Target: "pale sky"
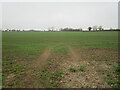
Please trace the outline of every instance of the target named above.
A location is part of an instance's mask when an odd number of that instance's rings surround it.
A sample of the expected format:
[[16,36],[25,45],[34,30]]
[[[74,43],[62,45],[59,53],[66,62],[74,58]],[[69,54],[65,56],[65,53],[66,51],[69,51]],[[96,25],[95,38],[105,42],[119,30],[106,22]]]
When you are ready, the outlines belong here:
[[72,28],[87,28],[90,26],[97,25],[101,25],[105,28],[118,28],[118,3],[116,2],[35,2],[6,2],[2,3],[2,28],[4,29],[8,28],[9,29],[47,29],[50,27],[61,28],[69,27]]

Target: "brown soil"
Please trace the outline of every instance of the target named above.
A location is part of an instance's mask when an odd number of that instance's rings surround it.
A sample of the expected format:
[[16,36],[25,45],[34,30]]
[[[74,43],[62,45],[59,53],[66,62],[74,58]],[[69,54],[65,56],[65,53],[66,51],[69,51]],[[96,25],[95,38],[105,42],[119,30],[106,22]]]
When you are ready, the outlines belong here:
[[[66,73],[64,77],[61,81],[60,87],[63,88],[109,88],[112,87],[108,85],[105,81],[102,74],[103,71],[100,73],[97,72],[97,69],[94,68],[96,67],[91,64],[96,64],[96,62],[81,61],[79,62],[74,63],[72,62],[67,62],[61,65],[61,66],[64,70],[65,74]],[[85,66],[85,71],[81,72],[83,71],[70,72],[69,69],[69,68],[73,67],[71,68],[79,69],[80,67],[81,66]],[[104,73],[106,73],[105,71]]]
[[21,76],[24,78],[21,78],[19,85],[16,86],[18,89],[19,87],[22,88],[20,87],[25,88],[29,88],[27,87],[32,88],[43,88],[41,84],[36,80],[38,80],[37,76],[38,78],[39,71],[42,66],[44,66],[44,65],[48,58],[51,52],[51,48],[53,47],[49,47],[39,56],[41,57],[36,60],[32,60],[30,65],[29,63],[26,67],[27,69],[24,75]]
[[[18,87],[27,88],[44,88],[38,81],[39,70],[46,65],[47,60],[48,61],[52,62],[52,65],[49,65],[49,68],[50,72],[54,72],[58,70],[62,70],[64,73],[64,78],[63,78],[59,81],[59,85],[55,86],[61,88],[111,88],[111,86],[106,83],[105,79],[104,79],[108,72],[111,72],[112,68],[112,67],[106,64],[108,62],[113,64],[114,63],[112,62],[117,63],[118,52],[117,51],[107,50],[99,50],[95,49],[91,50],[80,50],[76,48],[73,46],[68,45],[64,43],[59,43],[57,44],[62,44],[68,47],[69,49],[68,54],[65,55],[61,53],[59,54],[54,53],[53,56],[51,55],[51,52],[52,47],[48,47],[40,56],[37,60],[32,60],[31,63],[26,65],[26,70],[25,74],[22,75],[20,79],[21,79],[19,84],[16,86],[14,87],[20,88]],[[11,74],[7,77],[7,82],[12,82],[16,76],[17,75]],[[70,72],[69,70],[70,68],[74,68],[78,70],[75,72]],[[82,71],[79,70],[80,66],[84,66],[86,70]],[[108,60],[106,57],[107,55],[111,57]],[[64,58],[67,55],[70,57]],[[102,58],[98,56],[104,56],[103,58]],[[95,57],[93,56],[95,55],[99,57]],[[53,57],[54,55],[56,57]],[[107,59],[104,59],[105,58]]]
[[16,75],[12,73],[8,75],[6,81],[8,86],[9,85],[10,86],[14,84],[12,83],[15,78]]
[[[111,68],[110,66],[105,63],[109,61],[104,62],[106,61],[103,60],[99,61],[92,60],[90,59],[91,55],[89,54],[93,53],[94,55],[99,54],[97,55],[104,54],[102,55],[107,54],[112,54],[117,55],[117,52],[113,51],[101,50],[95,50],[91,51],[93,50],[88,51],[90,50],[83,51],[85,50],[81,50],[81,52],[75,48],[71,46],[67,45],[69,48],[69,52],[70,58],[66,60],[63,61],[65,62],[62,62],[61,66],[60,66],[65,73],[64,77],[60,82],[60,87],[63,88],[111,88],[111,86],[107,84],[104,78],[105,75],[106,77],[107,72],[110,72]],[[81,66],[85,66],[85,71],[82,72],[82,71],[70,72],[69,69],[72,68],[79,69],[80,67]],[[116,62],[116,59],[112,60],[115,62]],[[87,53],[87,58],[85,54]],[[101,72],[98,71],[102,70],[101,71]]]
[[[44,63],[48,58],[51,53],[51,47],[48,47],[47,50],[44,51],[38,60],[40,60],[39,63],[41,64],[45,64]],[[43,65],[41,65],[41,66],[42,66]]]
[[69,47],[69,51],[70,61],[77,62],[80,60],[81,60],[80,54],[78,53],[76,52],[78,51],[75,51],[74,47],[68,46]]

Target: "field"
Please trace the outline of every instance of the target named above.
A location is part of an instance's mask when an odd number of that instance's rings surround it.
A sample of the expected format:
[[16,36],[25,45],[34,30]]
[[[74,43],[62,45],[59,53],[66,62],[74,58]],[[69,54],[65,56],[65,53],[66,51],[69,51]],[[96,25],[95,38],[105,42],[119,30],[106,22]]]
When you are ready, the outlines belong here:
[[3,32],[2,35],[3,40],[2,43],[2,51],[3,57],[2,55],[3,67],[3,88],[118,88],[120,83],[118,79],[120,69],[118,65],[118,31],[103,31],[99,32]]

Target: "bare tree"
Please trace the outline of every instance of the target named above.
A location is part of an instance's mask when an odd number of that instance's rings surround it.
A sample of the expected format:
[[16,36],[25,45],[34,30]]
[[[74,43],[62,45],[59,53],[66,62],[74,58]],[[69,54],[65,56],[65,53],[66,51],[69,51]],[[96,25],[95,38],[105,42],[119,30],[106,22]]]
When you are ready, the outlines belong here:
[[49,29],[48,27],[48,31],[51,31],[50,27]]
[[110,28],[111,32],[113,29],[114,28]]
[[93,31],[97,31],[98,27],[96,24],[94,27],[93,25]]
[[80,28],[80,31],[82,31],[82,28]]
[[51,27],[51,30],[54,31],[54,27]]
[[88,30],[91,31],[92,27],[88,27]]
[[104,27],[100,26],[98,28],[100,31],[104,29],[102,28]]

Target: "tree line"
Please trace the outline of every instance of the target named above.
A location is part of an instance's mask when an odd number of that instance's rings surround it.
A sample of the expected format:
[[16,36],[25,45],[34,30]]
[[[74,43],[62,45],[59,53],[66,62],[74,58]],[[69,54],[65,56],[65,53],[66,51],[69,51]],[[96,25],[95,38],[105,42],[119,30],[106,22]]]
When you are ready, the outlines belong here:
[[[50,28],[47,29],[49,30],[41,30],[44,31],[54,32],[57,31],[85,31],[81,28],[76,28],[78,29],[70,28],[66,27],[68,28],[62,28],[58,30],[57,30],[53,27]],[[120,31],[120,29],[113,29],[111,28],[107,30],[102,27],[103,26],[96,26],[98,25],[91,27],[86,28],[89,29],[86,31]],[[5,32],[19,32],[23,31],[23,32],[27,30],[18,30],[12,29],[13,30],[7,29],[2,31]],[[32,32],[36,32],[36,30],[32,29],[30,30],[28,30],[26,31]],[[38,30],[37,29],[37,31],[38,31]]]

